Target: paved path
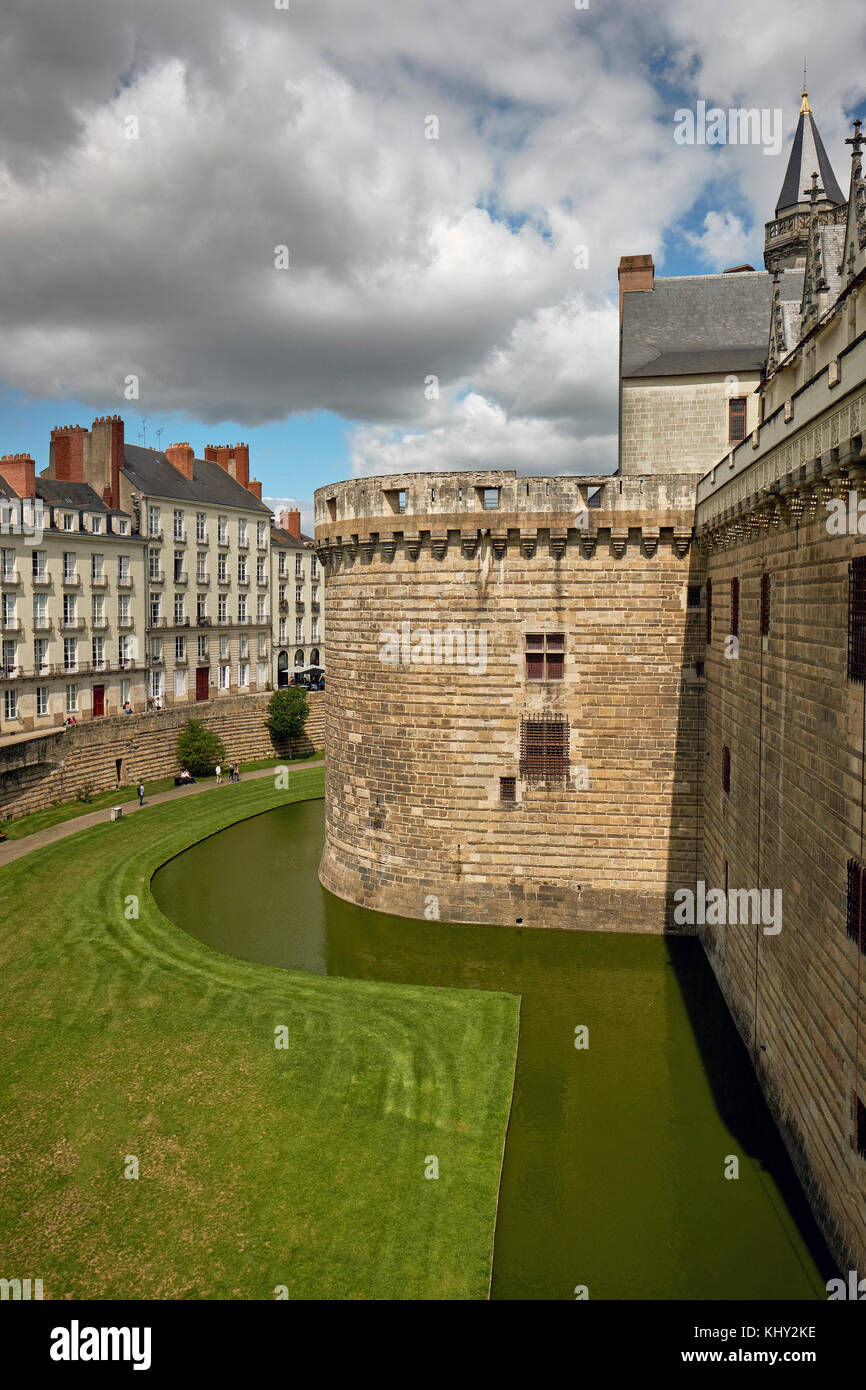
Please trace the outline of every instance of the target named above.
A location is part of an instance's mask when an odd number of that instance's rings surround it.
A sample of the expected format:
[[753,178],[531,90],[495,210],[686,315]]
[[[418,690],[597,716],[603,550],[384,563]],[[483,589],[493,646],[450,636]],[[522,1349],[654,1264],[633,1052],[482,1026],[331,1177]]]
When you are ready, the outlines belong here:
[[[35,850],[93,826],[110,821],[110,807],[103,807],[98,810],[60,823],[25,837],[0,843],[0,867],[22,857]],[[140,808],[137,799],[121,803],[124,817],[159,803],[192,796],[216,788],[215,779],[209,779],[187,787],[178,787],[145,798],[144,807]],[[241,774],[242,781],[275,776],[276,767],[251,770]],[[303,762],[290,762],[285,765],[292,769],[320,765],[322,760],[311,759]]]

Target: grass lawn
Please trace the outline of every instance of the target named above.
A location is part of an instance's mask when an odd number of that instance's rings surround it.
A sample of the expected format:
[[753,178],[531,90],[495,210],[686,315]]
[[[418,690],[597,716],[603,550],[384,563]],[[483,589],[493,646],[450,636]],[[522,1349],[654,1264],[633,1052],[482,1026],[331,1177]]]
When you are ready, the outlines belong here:
[[[0,821],[0,831],[10,840],[19,839],[49,828],[54,825],[89,813],[95,810],[137,800],[136,786],[125,785],[113,790],[94,794],[90,802],[81,802],[76,799],[21,816],[9,821]],[[239,764],[241,772],[289,764],[293,761],[322,761],[325,757],[322,749],[307,757],[300,755],[296,760],[276,757]],[[151,797],[174,787],[173,775],[165,778],[145,782],[146,796]],[[215,777],[197,779],[215,782]]]
[[[500,1165],[511,1095],[518,1031],[518,999],[503,994],[398,986],[285,972],[217,955],[174,927],[159,911],[148,889],[159,864],[209,833],[282,802],[323,794],[322,767],[293,772],[291,792],[276,791],[270,777],[239,785],[230,799],[215,793],[152,807],[127,820],[98,825],[0,869],[0,970],[4,999],[0,1038],[0,1257],[4,1277],[43,1278],[45,1298],[272,1299],[279,1284],[294,1298],[348,1299],[485,1298],[488,1290]],[[429,1155],[438,1158],[439,1180],[424,1179]],[[275,1048],[275,1028],[288,1027],[288,1049]],[[129,1155],[138,1159],[138,1179],[124,1177]]]

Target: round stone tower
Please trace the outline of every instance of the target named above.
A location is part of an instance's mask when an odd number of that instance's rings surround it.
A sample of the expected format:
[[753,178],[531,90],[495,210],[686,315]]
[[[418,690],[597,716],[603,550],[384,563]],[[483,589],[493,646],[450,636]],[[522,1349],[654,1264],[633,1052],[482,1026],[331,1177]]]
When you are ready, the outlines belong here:
[[694,883],[699,815],[699,749],[703,644],[700,557],[690,546],[694,511],[694,477],[518,478],[512,471],[375,477],[338,484],[316,492],[316,542],[327,585],[326,841],[319,877],[329,891],[364,906],[405,916],[465,922],[660,932],[674,888]]

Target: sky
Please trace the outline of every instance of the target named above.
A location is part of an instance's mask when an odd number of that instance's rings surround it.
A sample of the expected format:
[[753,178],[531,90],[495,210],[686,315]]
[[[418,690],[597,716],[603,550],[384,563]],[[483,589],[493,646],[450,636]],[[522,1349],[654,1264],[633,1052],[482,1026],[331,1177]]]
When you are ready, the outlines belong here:
[[[866,9],[860,0],[839,0],[826,11],[802,0],[657,0],[399,0],[62,0],[4,0],[0,56],[0,453],[28,452],[45,468],[51,428],[120,412],[128,441],[151,445],[249,442],[251,467],[271,505],[298,504],[310,530],[313,489],[347,477],[425,469],[512,468],[523,474],[605,473],[616,467],[617,267],[620,256],[651,252],[659,275],[711,273],[745,262],[762,269],[763,223],[773,215],[798,114],[804,58],[812,107],[843,192],[848,190],[850,120],[865,113]],[[680,144],[675,113],[699,104],[781,112],[778,142]]]

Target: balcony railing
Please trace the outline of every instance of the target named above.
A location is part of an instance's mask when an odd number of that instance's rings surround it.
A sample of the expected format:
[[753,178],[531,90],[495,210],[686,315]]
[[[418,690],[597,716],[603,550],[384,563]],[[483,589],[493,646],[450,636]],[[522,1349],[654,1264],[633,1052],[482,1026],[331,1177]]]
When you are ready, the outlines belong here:
[[20,619],[16,617],[15,616],[0,616],[0,628],[5,632],[17,632],[21,630],[22,625]]
[[21,576],[15,568],[10,570],[3,570],[0,576],[0,582],[3,586],[12,587],[19,585],[21,582]]
[[46,615],[42,615],[33,617],[33,627],[34,631],[41,632],[50,631],[53,626],[53,619]]
[[211,617],[205,614],[197,614],[196,621],[196,626],[210,626],[212,622]]
[[289,608],[288,600],[279,600],[279,611],[283,612],[287,612]]
[[118,574],[117,579],[117,587],[121,589],[132,589],[134,586],[134,581],[132,576],[129,572],[124,574]]
[[296,612],[305,612],[305,603],[303,600],[299,600],[295,599],[295,608]]
[[60,626],[61,630],[72,631],[80,631],[84,629],[85,621],[83,617],[64,617],[60,619]]
[[165,580],[165,573],[163,569],[151,569],[148,576],[150,584],[162,584]]
[[96,575],[91,574],[91,586],[94,588],[106,588],[108,584],[107,576],[103,573]]
[[244,574],[238,576],[238,586],[249,587],[251,581],[248,575]]
[[186,628],[191,625],[191,620],[189,616],[185,616],[175,614],[171,622],[166,625],[176,629],[180,627]]
[[185,571],[175,571],[173,579],[173,584],[184,586],[188,584],[188,573]]
[[32,574],[31,581],[32,587],[50,587],[53,583],[52,577],[47,570],[40,570]]
[[311,608],[311,613],[317,615],[320,613],[320,605],[318,601],[313,601],[310,606]]
[[150,529],[148,534],[150,539],[158,540],[162,540],[163,536],[163,532],[161,523]]
[[217,579],[218,585],[229,585],[231,581],[227,573],[220,573],[218,570]]
[[91,626],[94,631],[103,631],[108,629],[109,624],[107,616],[102,615],[98,617],[94,616],[91,620]]
[[206,535],[200,535],[196,534],[196,544],[203,549],[209,547],[210,543],[209,537]]
[[64,572],[62,579],[62,585],[65,587],[78,587],[81,582],[81,577],[79,573],[75,572]]
[[186,654],[180,655],[176,653],[174,659],[175,665],[187,666],[189,658]]
[[210,575],[206,572],[196,572],[196,585],[200,587],[208,586],[210,582]]
[[249,548],[249,541],[248,537],[241,538],[239,535],[237,543],[239,549],[248,550]]

